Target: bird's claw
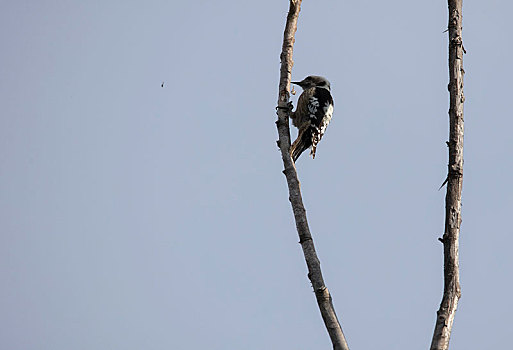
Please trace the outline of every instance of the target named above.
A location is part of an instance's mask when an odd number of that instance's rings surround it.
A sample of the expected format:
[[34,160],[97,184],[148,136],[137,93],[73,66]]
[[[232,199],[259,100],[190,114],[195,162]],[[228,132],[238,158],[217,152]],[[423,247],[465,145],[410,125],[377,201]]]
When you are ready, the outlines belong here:
[[292,101],[289,101],[286,106],[277,106],[276,109],[277,110],[279,109],[286,110],[290,112],[292,112],[293,108],[293,104]]
[[294,110],[294,104],[293,106],[292,101],[289,101],[286,106],[278,106],[277,105],[276,110],[281,109],[285,109],[292,112],[293,108]]

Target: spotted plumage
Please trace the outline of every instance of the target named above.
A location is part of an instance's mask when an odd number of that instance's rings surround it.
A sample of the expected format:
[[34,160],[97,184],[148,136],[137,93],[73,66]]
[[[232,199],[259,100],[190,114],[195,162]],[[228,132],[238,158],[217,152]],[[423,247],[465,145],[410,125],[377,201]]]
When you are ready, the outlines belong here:
[[318,144],[322,138],[332,117],[333,111],[333,100],[330,91],[330,85],[329,81],[322,77],[316,76],[309,76],[302,81],[291,83],[301,86],[304,90],[298,99],[297,108],[291,115],[293,125],[299,129],[298,136],[291,147],[291,156],[295,162],[306,149],[311,148],[310,156],[315,159],[316,149]]

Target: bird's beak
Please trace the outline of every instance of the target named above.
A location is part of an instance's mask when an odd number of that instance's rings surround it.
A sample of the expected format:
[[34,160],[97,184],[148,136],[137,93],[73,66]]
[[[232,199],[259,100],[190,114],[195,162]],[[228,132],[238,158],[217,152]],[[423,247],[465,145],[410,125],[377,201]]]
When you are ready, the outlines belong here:
[[291,84],[299,85],[302,83],[300,82],[291,82]]

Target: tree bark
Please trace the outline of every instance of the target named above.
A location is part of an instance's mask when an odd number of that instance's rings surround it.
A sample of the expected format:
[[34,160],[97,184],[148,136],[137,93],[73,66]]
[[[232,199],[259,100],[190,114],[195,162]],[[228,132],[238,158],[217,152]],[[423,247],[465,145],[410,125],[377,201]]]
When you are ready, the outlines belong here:
[[308,270],[308,276],[312,284],[320,311],[324,322],[335,350],[349,350],[339,322],[334,309],[331,296],[324,282],[320,266],[320,262],[317,256],[307,220],[306,211],[303,205],[299,182],[295,166],[289,152],[291,143],[290,141],[289,118],[290,111],[289,107],[291,74],[293,63],[292,57],[294,38],[297,27],[297,21],[300,10],[301,0],[290,0],[290,6],[284,33],[284,37],[281,55],[281,62],[278,103],[277,112],[278,116],[277,125],[279,137],[278,144],[281,151],[285,174],[289,191],[289,199],[291,203],[298,233]]
[[449,42],[449,79],[450,103],[449,116],[450,126],[448,146],[449,150],[449,159],[447,181],[445,223],[444,236],[439,239],[444,245],[444,292],[440,307],[437,313],[437,317],[430,350],[444,350],[448,348],[454,318],[461,292],[459,280],[459,237],[461,221],[461,202],[463,167],[463,142],[464,130],[463,107],[464,103],[463,84],[464,71],[463,66],[463,60],[464,48],[462,42],[462,0],[448,0],[449,16],[448,30]]

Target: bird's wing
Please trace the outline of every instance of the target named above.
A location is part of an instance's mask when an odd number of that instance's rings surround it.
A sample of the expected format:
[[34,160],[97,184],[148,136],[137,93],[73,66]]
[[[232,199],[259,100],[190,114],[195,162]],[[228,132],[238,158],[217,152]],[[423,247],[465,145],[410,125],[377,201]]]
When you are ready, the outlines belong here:
[[333,111],[333,100],[329,90],[322,88],[315,88],[315,92],[310,98],[308,106],[310,115],[311,127],[315,128],[311,134],[311,145],[312,143],[311,154],[312,158],[315,158],[317,145],[321,140],[332,117]]
[[315,88],[314,93],[310,96],[308,105],[310,120],[311,124],[318,128],[318,132],[320,133],[319,141],[324,133],[328,125],[331,120],[333,112],[333,100],[329,90],[322,88]]

